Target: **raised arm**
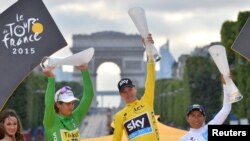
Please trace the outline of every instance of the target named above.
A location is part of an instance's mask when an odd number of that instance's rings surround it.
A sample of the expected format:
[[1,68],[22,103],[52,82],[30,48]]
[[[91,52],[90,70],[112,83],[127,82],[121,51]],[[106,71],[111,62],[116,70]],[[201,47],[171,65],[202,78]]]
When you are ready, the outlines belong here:
[[45,127],[45,128],[49,129],[48,128],[52,127],[55,119],[54,101],[55,86],[55,82],[54,73],[51,71],[55,68],[48,67],[43,70],[44,75],[48,77],[48,81],[45,97],[45,109],[43,122]]
[[87,65],[84,65],[76,67],[81,71],[83,80],[83,95],[81,99],[80,103],[76,109],[74,110],[73,115],[79,123],[80,121],[81,123],[82,118],[85,116],[88,111],[91,104],[92,100],[94,96],[94,92],[92,83],[91,79],[90,74],[87,68]]
[[[147,75],[145,85],[145,92],[142,98],[142,100],[147,102],[148,103],[152,106],[153,106],[154,99],[155,83],[155,64],[153,56],[147,56]],[[148,35],[147,40],[151,42],[153,44],[154,42],[150,33],[149,36]],[[144,41],[143,42],[144,44]]]
[[223,104],[222,108],[216,115],[208,124],[220,125],[224,123],[224,122],[228,116],[230,114],[232,105],[229,101],[229,94],[227,90],[226,89],[225,83],[223,78],[222,77],[223,87],[223,91],[224,95],[223,96]]

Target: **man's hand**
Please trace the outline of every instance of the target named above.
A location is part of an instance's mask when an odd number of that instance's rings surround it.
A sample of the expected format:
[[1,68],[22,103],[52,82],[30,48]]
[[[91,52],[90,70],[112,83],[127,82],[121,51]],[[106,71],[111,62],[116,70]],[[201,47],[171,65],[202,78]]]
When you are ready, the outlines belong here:
[[223,84],[226,84],[225,79],[224,77],[228,77],[228,78],[232,79],[232,77],[231,73],[227,76],[223,76],[221,73],[220,79]]
[[54,74],[52,70],[55,68],[53,67],[47,67],[43,69],[43,72],[45,76],[50,77],[54,77]]
[[[147,37],[147,41],[151,43],[152,44],[154,44],[154,41],[152,37],[152,34],[149,33]],[[142,38],[142,42],[145,48],[145,42],[144,38]]]
[[87,70],[88,68],[88,64],[83,64],[85,65],[76,66],[76,68],[82,71],[83,70]]

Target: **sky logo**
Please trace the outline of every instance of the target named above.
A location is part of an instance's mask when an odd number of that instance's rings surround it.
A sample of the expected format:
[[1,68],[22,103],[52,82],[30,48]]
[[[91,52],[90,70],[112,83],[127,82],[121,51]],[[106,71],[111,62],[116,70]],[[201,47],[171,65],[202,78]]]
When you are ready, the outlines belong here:
[[128,80],[122,80],[119,84],[121,87],[123,84],[127,84],[128,82]]
[[128,120],[124,125],[125,128],[129,139],[132,139],[139,136],[153,132],[152,131],[152,129],[149,118],[147,113],[145,113],[141,115],[132,119]]

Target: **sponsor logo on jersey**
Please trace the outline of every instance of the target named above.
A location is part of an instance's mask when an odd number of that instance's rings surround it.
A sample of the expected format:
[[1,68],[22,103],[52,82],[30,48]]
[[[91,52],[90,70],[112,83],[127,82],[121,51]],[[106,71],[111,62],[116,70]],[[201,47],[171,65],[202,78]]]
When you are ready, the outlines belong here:
[[79,130],[77,129],[70,131],[62,129],[60,131],[62,140],[65,141],[80,141],[80,137]]
[[56,131],[55,133],[54,131],[53,136],[54,141],[57,141]]
[[144,106],[143,105],[139,105],[139,106],[134,108],[134,112],[136,112],[144,108]]
[[195,140],[192,136],[190,139],[190,141],[196,141],[196,138]]
[[150,123],[149,117],[147,113],[145,113],[143,114],[138,116],[125,122],[124,126],[126,130],[129,140],[137,137],[143,135],[148,134],[152,132],[152,127]]

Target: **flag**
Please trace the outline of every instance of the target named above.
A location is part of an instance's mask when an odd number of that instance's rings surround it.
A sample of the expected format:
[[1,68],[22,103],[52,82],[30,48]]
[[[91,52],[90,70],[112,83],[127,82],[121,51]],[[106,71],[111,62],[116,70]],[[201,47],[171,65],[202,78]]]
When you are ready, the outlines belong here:
[[12,5],[6,10],[0,14],[0,79],[0,96],[0,112],[14,91],[26,76],[37,66],[38,66],[44,56],[49,56],[58,50],[67,45],[67,43],[64,38],[50,14],[48,10],[42,1],[43,0],[19,0]]
[[250,59],[250,19],[249,17],[247,21],[244,25],[236,39],[233,44],[231,48],[233,50],[238,53],[249,61]]

